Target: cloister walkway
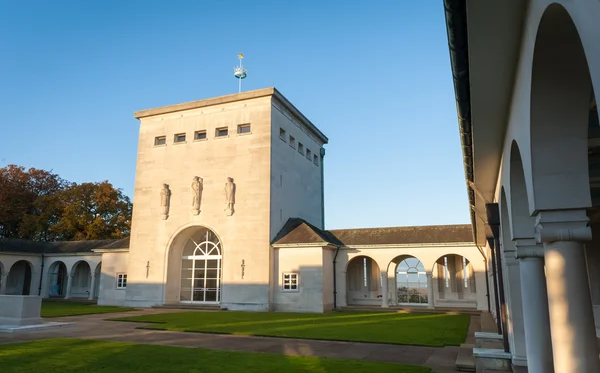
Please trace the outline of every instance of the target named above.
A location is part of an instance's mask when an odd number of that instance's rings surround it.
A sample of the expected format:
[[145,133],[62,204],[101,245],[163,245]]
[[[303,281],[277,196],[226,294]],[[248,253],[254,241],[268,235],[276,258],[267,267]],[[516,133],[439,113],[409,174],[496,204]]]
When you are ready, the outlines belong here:
[[[108,319],[126,315],[120,314],[100,314],[52,318],[51,321],[75,323],[70,326],[18,333],[0,333],[0,344],[21,342],[51,338],[77,338],[149,344],[237,351],[271,353],[295,356],[308,356],[338,358],[420,365],[432,368],[435,372],[444,373],[455,372],[455,362],[459,351],[469,348],[452,346],[442,347],[429,347],[368,343],[330,341],[265,337],[163,331],[136,329],[145,323],[108,321]],[[145,309],[137,311],[127,312],[126,316],[134,316],[161,313],[182,312],[176,309]],[[479,323],[479,316],[471,316],[470,335]]]

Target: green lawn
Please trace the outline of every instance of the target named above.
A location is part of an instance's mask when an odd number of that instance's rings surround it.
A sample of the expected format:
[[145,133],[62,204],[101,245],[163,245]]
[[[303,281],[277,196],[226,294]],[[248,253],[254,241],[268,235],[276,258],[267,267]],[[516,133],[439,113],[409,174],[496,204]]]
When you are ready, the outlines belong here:
[[128,317],[112,319],[118,321],[130,321],[155,323],[143,328],[177,331],[202,332],[315,339],[370,342],[432,346],[460,345],[465,340],[470,317],[466,315],[403,313],[380,312],[376,313],[352,312],[339,312],[324,314],[280,313],[259,313],[226,311],[228,312],[187,312]]
[[54,301],[50,302],[42,302],[41,313],[41,317],[57,317],[104,313],[119,312],[123,312],[135,310],[134,308],[130,308],[113,306],[100,306],[86,303],[64,302],[57,302]]
[[25,373],[33,372],[56,373],[112,373],[121,372],[134,373],[138,372],[147,373],[193,373],[197,372],[208,373],[236,372],[255,373],[335,372],[356,373],[360,372],[371,373],[401,372],[408,373],[431,373],[429,368],[388,363],[365,362],[356,360],[291,356],[261,353],[236,352],[114,342],[71,339],[48,339],[40,341],[14,344],[0,345],[0,372],[5,373]]

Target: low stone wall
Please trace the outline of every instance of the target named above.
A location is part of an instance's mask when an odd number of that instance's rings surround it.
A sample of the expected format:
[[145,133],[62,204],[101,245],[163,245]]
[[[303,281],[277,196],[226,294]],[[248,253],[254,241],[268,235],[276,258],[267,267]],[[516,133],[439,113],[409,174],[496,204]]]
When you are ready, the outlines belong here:
[[0,295],[0,326],[24,326],[42,324],[44,320],[40,317],[41,307],[41,302],[42,298],[38,296],[12,295]]

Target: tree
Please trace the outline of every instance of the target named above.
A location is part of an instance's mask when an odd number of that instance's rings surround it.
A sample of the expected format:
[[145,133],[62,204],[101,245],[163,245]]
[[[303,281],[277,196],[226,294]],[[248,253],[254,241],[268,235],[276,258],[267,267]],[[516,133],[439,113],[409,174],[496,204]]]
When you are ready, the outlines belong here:
[[107,181],[96,183],[90,183],[74,184],[60,193],[62,203],[64,207],[60,220],[51,228],[62,240],[79,240],[112,239],[123,238],[130,234],[132,204],[129,198],[123,194],[121,189],[116,189]]
[[31,168],[27,170],[23,166],[10,165],[0,169],[0,236],[40,240],[53,240],[49,228],[57,221],[62,209],[56,197],[68,184],[67,182],[51,172],[39,169]]
[[0,169],[0,237],[20,238],[43,241],[124,238],[130,231],[132,205],[129,198],[107,181],[96,183],[70,183],[52,172],[33,168],[26,170],[23,166],[9,165]]

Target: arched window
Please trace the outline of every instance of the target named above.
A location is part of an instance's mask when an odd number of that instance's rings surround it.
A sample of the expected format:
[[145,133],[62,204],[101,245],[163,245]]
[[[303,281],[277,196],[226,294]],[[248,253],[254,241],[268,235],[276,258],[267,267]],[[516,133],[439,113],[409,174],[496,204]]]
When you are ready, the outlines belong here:
[[416,258],[410,257],[401,261],[396,268],[396,280],[398,295],[398,303],[401,304],[405,303],[412,304],[424,304],[428,303],[426,271],[422,263]]
[[184,246],[181,261],[181,275],[180,302],[189,303],[220,303],[221,269],[222,253],[221,244],[215,233],[206,228],[201,228],[187,240]]

